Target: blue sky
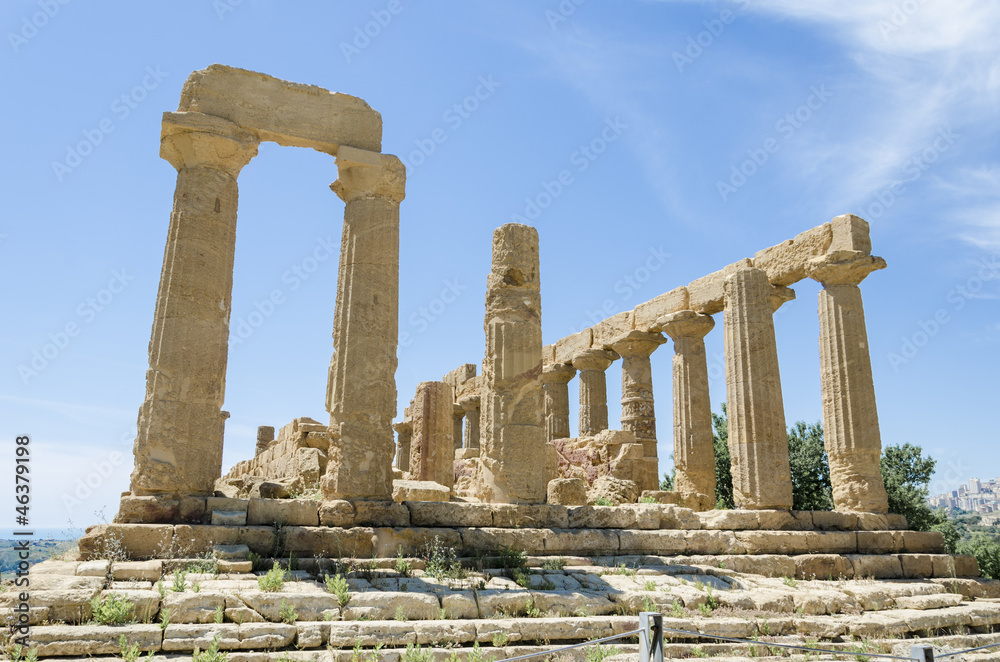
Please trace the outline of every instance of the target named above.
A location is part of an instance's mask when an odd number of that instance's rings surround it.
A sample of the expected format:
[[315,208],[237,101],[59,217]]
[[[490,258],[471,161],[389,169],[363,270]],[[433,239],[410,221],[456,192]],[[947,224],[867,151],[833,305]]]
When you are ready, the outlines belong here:
[[[548,343],[849,211],[870,221],[874,251],[890,264],[862,283],[883,443],[918,443],[939,461],[933,491],[1000,475],[996,426],[1000,277],[1000,56],[1000,8],[987,0],[872,2],[833,0],[662,1],[344,2],[194,1],[126,3],[45,0],[7,2],[0,13],[3,95],[0,173],[5,203],[0,229],[0,282],[6,312],[0,334],[0,436],[9,450],[17,434],[32,435],[33,523],[38,526],[86,525],[111,516],[128,484],[136,415],[144,394],[147,348],[176,171],[158,155],[161,112],[175,110],[187,74],[218,62],[362,97],[384,117],[383,149],[408,163],[407,196],[401,207],[399,414],[419,381],[436,379],[461,363],[482,361],[483,305],[492,229],[528,214],[540,233],[544,340]],[[337,175],[332,157],[267,143],[241,174],[232,330],[276,288],[285,299],[229,353],[225,468],[252,455],[256,425],[280,426],[301,415],[323,420],[337,273],[336,257],[310,263],[317,246],[339,242],[344,204],[327,188]],[[820,420],[816,283],[804,280],[775,318],[787,423]],[[670,344],[653,355],[662,471],[668,470],[671,439]],[[713,408],[724,400],[721,324],[707,337]],[[619,363],[608,371],[612,428],[620,415]]]

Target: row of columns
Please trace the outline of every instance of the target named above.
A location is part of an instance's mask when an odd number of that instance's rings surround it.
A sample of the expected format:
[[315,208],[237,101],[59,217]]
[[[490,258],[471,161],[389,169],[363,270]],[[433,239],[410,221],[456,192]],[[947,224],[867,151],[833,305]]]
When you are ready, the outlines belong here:
[[[884,260],[859,251],[836,251],[810,262],[806,274],[823,285],[819,298],[821,373],[824,431],[835,505],[838,510],[883,513],[889,508],[879,468],[881,448],[872,374],[859,284],[871,271],[885,267]],[[795,295],[788,288],[771,286],[763,269],[745,268],[734,273],[724,282],[724,334],[728,419],[734,495],[738,507],[757,509],[793,507],[786,431],[772,313]],[[547,365],[542,373],[547,440],[570,437],[568,382],[580,372],[579,435],[588,437],[608,427],[605,371],[615,359],[622,357],[622,428],[634,432],[653,470],[641,489],[657,489],[654,399],[651,384],[650,354],[666,340],[658,333],[632,332],[605,348],[592,348],[579,353],[570,363]],[[716,479],[707,365],[704,337],[716,326],[712,316],[687,310],[660,317],[656,326],[674,341],[673,374],[673,432],[676,491],[706,494],[714,500]]]

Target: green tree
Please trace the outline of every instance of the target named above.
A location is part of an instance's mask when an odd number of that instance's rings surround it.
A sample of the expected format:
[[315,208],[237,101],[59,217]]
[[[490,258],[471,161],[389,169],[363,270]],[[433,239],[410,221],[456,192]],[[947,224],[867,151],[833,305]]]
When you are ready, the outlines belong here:
[[961,542],[958,546],[958,553],[972,555],[976,558],[981,574],[992,579],[1000,579],[1000,542],[997,538],[980,533],[975,535],[971,540]]
[[789,460],[793,493],[793,509],[798,510],[829,511],[833,509],[833,504],[829,465],[824,446],[822,425],[818,422],[809,426],[803,421],[797,421],[788,431]]
[[940,516],[927,505],[928,487],[936,462],[933,458],[923,456],[921,447],[905,443],[898,446],[888,446],[883,449],[880,465],[881,472],[888,497],[889,512],[906,516],[910,530],[927,531],[933,526],[942,522]]
[[712,413],[713,433],[716,479],[716,496],[717,500],[716,509],[733,509],[735,506],[732,483],[731,464],[731,458],[728,443],[727,403],[721,403],[721,414]]

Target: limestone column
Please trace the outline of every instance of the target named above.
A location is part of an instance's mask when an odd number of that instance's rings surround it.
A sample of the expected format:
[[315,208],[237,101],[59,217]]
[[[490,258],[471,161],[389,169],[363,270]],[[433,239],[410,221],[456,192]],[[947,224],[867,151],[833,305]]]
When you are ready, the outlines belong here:
[[482,469],[478,479],[482,500],[503,503],[540,503],[546,500],[546,449],[541,381],[542,363],[542,343],[538,235],[534,227],[518,224],[506,224],[493,232],[492,265],[487,281],[485,327],[486,345],[483,373],[480,465]]
[[650,333],[636,330],[628,333],[609,344],[622,358],[622,403],[621,425],[623,430],[634,432],[637,442],[643,445],[643,468],[639,489],[644,490],[659,490],[659,485],[655,411],[652,384],[650,357],[657,347],[667,341],[660,333]]
[[465,410],[459,403],[455,402],[453,405],[453,442],[454,446],[453,450],[457,450],[463,448],[463,431]]
[[824,442],[829,461],[835,510],[888,513],[887,497],[880,470],[881,442],[863,305],[859,284],[870,272],[886,267],[884,259],[853,251],[838,251],[812,261],[808,268],[808,275],[824,285],[819,295],[821,385],[823,409]]
[[610,350],[592,348],[582,352],[572,359],[572,365],[580,372],[579,395],[579,429],[578,433],[580,437],[592,436],[603,430],[608,429],[607,391],[605,371],[619,355]]
[[411,411],[413,430],[410,449],[409,472],[411,480],[432,481],[450,488],[454,483],[453,408],[453,398],[451,386],[443,382],[420,382],[417,387],[413,405]]
[[465,413],[465,427],[464,431],[465,447],[478,449],[480,446],[480,409],[481,399],[479,395],[470,395],[462,398],[459,402]]
[[706,494],[714,504],[716,483],[715,460],[708,372],[704,338],[715,326],[713,317],[685,309],[659,318],[658,326],[674,340],[673,375],[673,427],[675,478],[675,492]]
[[274,440],[274,435],[275,431],[273,426],[259,426],[257,429],[257,440],[255,452],[255,456],[263,452]]
[[392,425],[397,434],[396,461],[396,469],[405,473],[409,472],[409,462],[413,425],[411,421],[405,420]]
[[221,409],[224,399],[228,347],[238,195],[237,175],[257,152],[258,140],[229,121],[189,112],[185,117],[164,116],[160,154],[177,169],[177,179],[150,341],[145,400],[139,411],[130,494],[213,495],[215,482],[221,475],[225,413]]
[[338,179],[330,186],[345,203],[344,221],[337,287],[333,336],[334,352],[330,365],[326,406],[330,414],[329,464],[321,485],[326,499],[348,498],[390,500],[392,493],[392,459],[394,451],[392,424],[396,409],[395,371],[397,364],[399,254],[399,205],[404,196],[405,169],[397,157],[341,146],[337,155]]
[[724,281],[724,339],[726,362],[728,433],[731,456],[734,497],[737,507],[755,509],[790,509],[793,501],[778,360],[772,314],[771,289],[765,271],[755,268],[739,269]]
[[570,438],[568,382],[576,375],[576,369],[570,364],[557,363],[544,366],[542,374],[546,431],[546,440],[550,443],[553,439]]

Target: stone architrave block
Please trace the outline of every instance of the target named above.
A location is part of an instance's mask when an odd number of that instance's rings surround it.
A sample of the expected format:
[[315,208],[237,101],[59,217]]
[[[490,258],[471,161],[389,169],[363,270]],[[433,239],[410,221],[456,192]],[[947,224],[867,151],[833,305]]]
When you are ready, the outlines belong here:
[[606,348],[619,338],[624,335],[633,330],[633,311],[625,311],[609,317],[595,324],[591,327],[592,335],[592,343],[593,347]]
[[825,255],[831,243],[833,235],[830,223],[824,223],[779,244],[759,251],[753,256],[753,264],[767,273],[769,282],[773,285],[788,286],[806,277],[806,265],[810,259]]
[[593,334],[592,329],[588,328],[574,334],[563,338],[556,342],[555,347],[554,363],[571,363],[576,356],[583,351],[589,349],[592,345]]
[[871,252],[870,227],[868,222],[861,218],[852,214],[845,214],[833,218],[830,223],[832,231],[832,239],[828,249],[830,253],[841,251],[856,251],[869,256]]
[[549,365],[555,363],[556,350],[555,352],[556,344],[550,344],[542,346],[542,359],[543,365]]
[[688,308],[699,313],[712,315],[724,311],[724,297],[723,286],[726,278],[742,269],[753,268],[754,264],[748,257],[729,265],[720,270],[697,279],[688,284],[687,289],[689,297],[689,303]]
[[689,289],[682,286],[669,291],[635,307],[633,311],[633,329],[650,332],[658,331],[656,320],[661,316],[689,308]]

